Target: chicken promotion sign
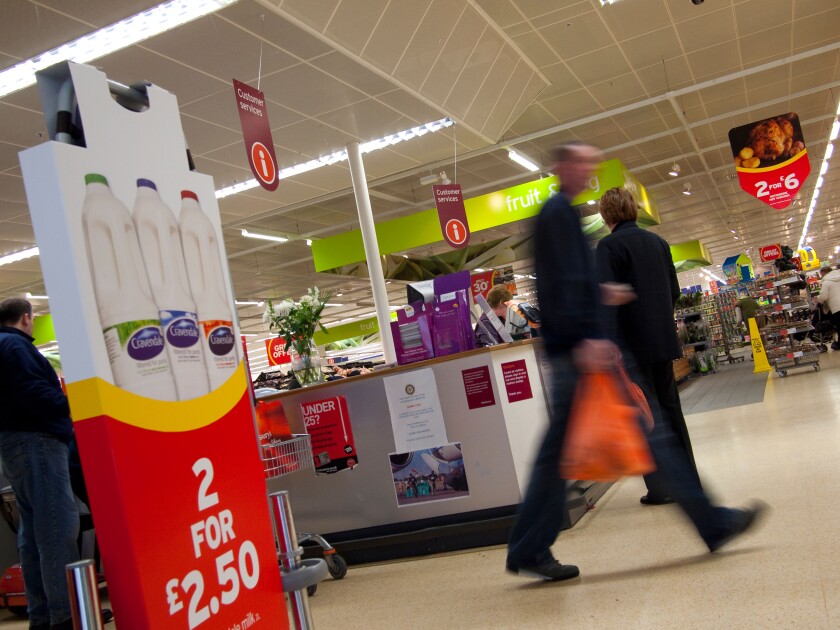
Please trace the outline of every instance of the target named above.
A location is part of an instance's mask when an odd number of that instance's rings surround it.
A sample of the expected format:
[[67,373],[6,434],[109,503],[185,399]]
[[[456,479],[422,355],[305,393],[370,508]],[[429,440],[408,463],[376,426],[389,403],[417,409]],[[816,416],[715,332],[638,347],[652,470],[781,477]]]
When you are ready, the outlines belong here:
[[741,189],[779,211],[789,206],[810,172],[810,165],[803,137],[798,115],[794,113],[788,113],[734,128],[729,131],[729,139]]

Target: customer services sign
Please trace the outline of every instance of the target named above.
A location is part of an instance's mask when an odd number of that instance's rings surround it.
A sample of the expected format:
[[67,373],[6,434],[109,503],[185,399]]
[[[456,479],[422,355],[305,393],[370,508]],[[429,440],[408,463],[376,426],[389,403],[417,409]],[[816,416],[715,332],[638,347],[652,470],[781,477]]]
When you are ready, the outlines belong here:
[[[58,88],[71,80],[84,123],[85,147],[50,141],[22,152],[19,157],[61,353],[74,424],[113,608],[121,630],[263,627],[289,628],[246,377],[238,348],[230,289],[212,177],[189,171],[176,98],[158,87],[147,86],[148,109],[140,113],[124,109],[110,97],[107,77],[92,67],[69,63],[40,72],[39,81],[50,137],[54,138]],[[180,304],[163,309],[155,280],[180,278],[185,283],[196,265],[156,265],[174,250],[179,253],[183,250],[203,261],[204,284],[183,284]],[[147,256],[140,217],[141,197],[158,219],[174,226],[159,259]],[[214,287],[215,302],[206,300],[207,283]],[[187,215],[197,228],[187,230]],[[111,252],[111,264],[101,263]]]

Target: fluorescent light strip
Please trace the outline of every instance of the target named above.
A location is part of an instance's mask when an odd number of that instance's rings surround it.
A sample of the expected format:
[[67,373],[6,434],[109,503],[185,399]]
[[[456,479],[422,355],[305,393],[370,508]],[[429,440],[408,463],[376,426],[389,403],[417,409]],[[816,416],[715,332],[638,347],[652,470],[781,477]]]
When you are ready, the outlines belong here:
[[[388,136],[361,144],[360,149],[363,154],[394,145],[453,125],[454,121],[447,117],[442,119],[404,130]],[[347,153],[344,149],[306,162],[282,169],[278,172],[278,179],[284,179],[343,161],[347,160]],[[259,184],[255,178],[217,190],[215,194],[217,200],[258,186]]]
[[233,3],[238,0],[171,0],[103,28],[12,66],[0,73],[0,98],[36,83],[35,72],[64,61],[83,63],[97,59],[197,19]]
[[0,266],[12,263],[39,255],[39,247],[32,247],[34,248],[27,249],[0,257]]
[[28,292],[24,294],[26,298],[32,300],[32,299],[37,300],[47,300],[49,299],[47,295],[34,295]]
[[235,304],[241,306],[261,306],[265,303],[262,301],[241,301],[237,300],[236,299]]
[[289,240],[288,238],[270,235],[268,235],[250,232],[248,230],[242,229],[240,234],[245,237],[263,240],[273,241],[281,243],[286,242]]
[[514,150],[508,150],[508,157],[513,161],[522,166],[532,172],[540,171],[540,167],[530,159],[520,154]]

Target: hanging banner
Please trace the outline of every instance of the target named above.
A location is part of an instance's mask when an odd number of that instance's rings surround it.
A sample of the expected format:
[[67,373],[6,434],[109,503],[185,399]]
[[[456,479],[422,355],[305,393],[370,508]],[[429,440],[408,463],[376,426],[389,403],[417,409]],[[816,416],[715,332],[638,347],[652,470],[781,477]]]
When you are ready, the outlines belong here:
[[798,115],[793,112],[730,129],[729,138],[740,186],[743,190],[763,202],[778,210],[788,207],[810,172],[810,165],[803,137]]
[[265,339],[267,356],[270,365],[274,366],[279,365],[286,364],[291,362],[291,355],[285,351],[285,338],[281,337]]
[[763,262],[769,262],[781,258],[782,254],[780,244],[772,244],[760,248],[760,257]]
[[461,188],[459,184],[433,185],[435,201],[442,234],[445,240],[454,248],[464,248],[469,244],[470,233]]
[[331,398],[301,403],[301,411],[305,427],[310,436],[316,472],[320,474],[329,474],[353,468],[358,464],[358,460],[347,403],[343,395]]
[[260,91],[246,84],[234,79],[233,83],[239,115],[243,133],[243,137],[250,167],[260,185],[267,190],[274,191],[278,186],[278,168],[264,94]]
[[24,184],[58,340],[62,349],[62,366],[100,551],[107,575],[110,599],[121,630],[185,630],[236,627],[259,622],[257,628],[289,628],[246,372],[242,359],[213,178],[189,170],[176,97],[155,85],[148,85],[149,108],[140,115],[125,109],[111,97],[107,76],[91,66],[65,62],[37,74],[50,137],[54,139],[59,94],[70,81],[84,125],[84,147],[50,140],[20,153]]

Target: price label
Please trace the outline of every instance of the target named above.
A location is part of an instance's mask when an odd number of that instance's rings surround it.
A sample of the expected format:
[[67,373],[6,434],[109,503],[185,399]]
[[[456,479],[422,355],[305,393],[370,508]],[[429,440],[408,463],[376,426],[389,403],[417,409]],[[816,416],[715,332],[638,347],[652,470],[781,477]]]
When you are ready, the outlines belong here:
[[[197,503],[200,518],[190,526],[189,539],[196,561],[206,555],[214,555],[215,574],[207,577],[200,569],[194,569],[179,577],[174,577],[167,581],[165,588],[165,596],[170,616],[186,614],[189,630],[197,628],[219,613],[223,606],[228,606],[236,601],[243,589],[252,590],[258,585],[260,576],[260,564],[255,544],[250,540],[237,540],[232,511],[224,508],[220,501],[218,493],[213,491],[214,466],[210,458],[202,457],[193,464],[192,471],[198,480]],[[259,615],[254,615],[254,623],[259,620]]]
[[793,306],[792,304],[783,304],[782,306],[782,310],[791,310]]

